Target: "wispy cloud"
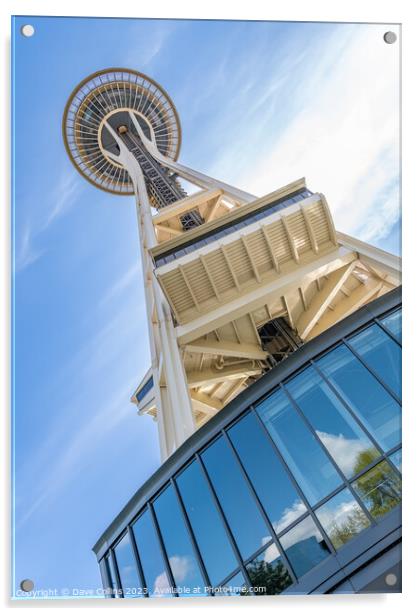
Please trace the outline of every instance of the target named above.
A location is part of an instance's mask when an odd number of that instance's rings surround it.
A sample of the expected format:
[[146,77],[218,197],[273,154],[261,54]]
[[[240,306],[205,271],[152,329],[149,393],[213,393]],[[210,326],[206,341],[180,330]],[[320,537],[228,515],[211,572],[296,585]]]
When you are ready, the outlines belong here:
[[[98,405],[95,412],[88,417],[85,422],[80,424],[77,430],[68,431],[69,437],[63,443],[59,454],[54,460],[54,464],[44,468],[37,485],[36,496],[33,502],[24,512],[17,522],[17,529],[27,523],[36,512],[42,507],[46,507],[50,499],[57,499],[61,490],[65,490],[68,482],[79,474],[81,470],[102,446],[103,440],[124,421],[131,410],[127,406],[127,393],[132,387],[132,382],[127,382],[121,386],[112,398]],[[37,459],[32,459],[30,463],[35,464]],[[66,411],[71,413],[71,404]]]
[[41,224],[39,231],[42,232],[46,231],[57,219],[68,213],[72,206],[76,201],[79,193],[81,184],[80,179],[72,169],[68,171],[63,172],[54,190],[52,198],[44,220]]
[[18,272],[24,269],[33,263],[43,254],[44,250],[43,248],[35,248],[33,244],[33,232],[29,223],[25,223],[19,235],[19,237],[15,251],[15,271]]
[[[61,400],[60,413],[53,417],[45,427],[42,440],[27,457],[21,458],[22,465],[17,468],[17,484],[20,488],[28,486],[26,493],[19,492],[17,501],[18,521],[19,526],[28,522],[36,512],[43,511],[57,501],[61,492],[93,461],[97,464],[98,456],[106,450],[105,444],[112,434],[124,434],[120,424],[139,426],[134,406],[130,402],[130,396],[148,362],[148,352],[135,346],[134,341],[143,339],[147,335],[145,322],[139,320],[145,308],[138,300],[138,294],[129,295],[120,303],[113,316],[96,329],[91,337],[81,345],[78,352],[62,365],[57,367],[48,392],[50,400]],[[39,481],[33,483],[33,477],[40,477]],[[112,290],[105,297],[110,301]],[[25,507],[20,503],[23,497],[25,501]],[[53,457],[54,464],[49,463]]]
[[68,213],[76,202],[82,188],[82,183],[73,169],[65,169],[61,174],[53,189],[52,193],[45,198],[31,196],[31,200],[36,200],[36,209],[31,218],[16,228],[15,271],[18,273],[37,261],[45,252],[45,242],[39,242],[38,237],[46,233],[60,218]]
[[104,307],[120,297],[125,292],[135,283],[137,285],[141,285],[141,276],[142,272],[141,265],[138,261],[125,271],[125,273],[112,284],[99,302],[99,307]]

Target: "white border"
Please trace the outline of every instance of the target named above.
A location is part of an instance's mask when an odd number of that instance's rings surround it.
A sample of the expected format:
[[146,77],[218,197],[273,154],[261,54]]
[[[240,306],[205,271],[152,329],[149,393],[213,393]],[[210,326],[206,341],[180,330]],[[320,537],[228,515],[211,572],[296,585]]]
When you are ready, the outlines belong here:
[[[415,249],[419,225],[417,117],[419,108],[417,80],[418,36],[418,22],[415,18],[414,3],[383,0],[348,0],[344,3],[333,0],[300,0],[288,3],[273,1],[258,2],[243,0],[239,3],[228,3],[224,0],[212,0],[207,4],[189,1],[160,0],[158,9],[156,3],[142,3],[119,0],[113,4],[92,0],[88,3],[78,0],[63,4],[49,0],[33,2],[3,0],[1,26],[2,49],[7,51],[1,65],[3,70],[1,128],[3,140],[0,184],[3,190],[0,231],[2,254],[0,273],[1,281],[1,325],[0,338],[3,342],[0,358],[0,390],[2,397],[3,437],[2,489],[3,515],[0,545],[5,546],[0,563],[0,580],[3,607],[19,610],[29,608],[29,602],[11,602],[8,598],[10,587],[10,515],[9,511],[10,495],[10,366],[9,355],[10,289],[10,82],[10,15],[44,15],[142,17],[243,19],[297,21],[332,21],[402,23],[403,37],[403,84],[402,113],[404,129],[403,136],[403,217],[404,303],[404,460],[404,535],[406,548],[403,556],[404,590],[402,595],[306,597],[235,598],[206,600],[193,599],[150,602],[148,606],[134,602],[118,602],[118,609],[138,609],[154,613],[164,609],[176,613],[186,610],[209,609],[240,609],[242,613],[253,611],[255,607],[268,613],[279,611],[298,614],[304,609],[314,616],[334,613],[352,613],[355,608],[358,615],[376,613],[384,616],[413,606],[416,600],[419,541],[416,521],[418,504],[417,477],[417,426],[419,411],[415,403],[414,388],[419,361],[413,353],[418,347],[416,318],[418,301],[416,287],[418,254]],[[36,601],[34,609],[55,609],[65,606],[79,614],[92,608],[109,609],[116,607],[115,602],[92,600],[65,601]]]

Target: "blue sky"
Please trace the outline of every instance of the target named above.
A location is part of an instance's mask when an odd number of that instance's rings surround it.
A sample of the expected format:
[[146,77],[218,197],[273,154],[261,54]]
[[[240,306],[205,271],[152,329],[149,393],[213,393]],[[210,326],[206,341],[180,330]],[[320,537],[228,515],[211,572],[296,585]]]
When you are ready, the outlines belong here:
[[[398,46],[383,44],[384,26],[322,24],[19,17],[14,20],[14,334],[15,588],[24,577],[34,579],[37,588],[97,588],[101,580],[91,546],[129,498],[159,465],[157,426],[149,417],[138,418],[129,397],[150,364],[134,203],[131,198],[112,196],[97,190],[77,174],[66,155],[61,135],[61,115],[71,90],[85,76],[105,67],[124,66],[141,71],[161,83],[176,103],[184,133],[180,161],[260,196],[304,175],[311,190],[325,193],[339,229],[393,252],[400,253],[400,214],[398,204]],[[20,26],[29,22],[35,26],[36,34],[28,40],[20,35]]]

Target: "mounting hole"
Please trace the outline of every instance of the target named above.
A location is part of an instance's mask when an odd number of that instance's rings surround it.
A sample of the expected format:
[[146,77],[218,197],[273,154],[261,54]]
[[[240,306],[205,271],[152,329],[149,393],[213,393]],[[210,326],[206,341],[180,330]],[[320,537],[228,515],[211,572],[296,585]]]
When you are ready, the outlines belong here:
[[22,25],[21,31],[22,35],[26,37],[31,37],[33,36],[35,32],[35,28],[31,24],[27,24],[23,26]]
[[20,586],[21,590],[25,592],[31,592],[34,588],[34,583],[32,580],[28,579],[25,579],[21,581]]
[[388,586],[394,586],[397,582],[397,577],[395,574],[391,573],[385,577],[385,581]]
[[388,44],[392,44],[396,42],[397,38],[397,37],[396,33],[392,31],[389,31],[385,33],[383,37],[384,41]]

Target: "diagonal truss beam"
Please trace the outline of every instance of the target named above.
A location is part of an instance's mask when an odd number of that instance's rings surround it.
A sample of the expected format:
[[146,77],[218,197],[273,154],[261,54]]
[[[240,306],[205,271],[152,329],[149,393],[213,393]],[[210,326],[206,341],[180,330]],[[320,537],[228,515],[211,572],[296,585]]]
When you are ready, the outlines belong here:
[[316,325],[313,327],[307,337],[308,340],[312,339],[336,323],[340,321],[354,312],[370,300],[383,286],[383,281],[376,278],[372,278],[364,284],[362,284],[353,291],[349,296],[344,298],[336,304],[333,311],[326,312]]
[[300,337],[305,340],[315,325],[325,312],[330,304],[334,299],[351,274],[357,261],[353,261],[348,265],[335,271],[330,274],[329,278],[321,290],[314,297],[307,310],[304,311],[298,320],[296,328]]

